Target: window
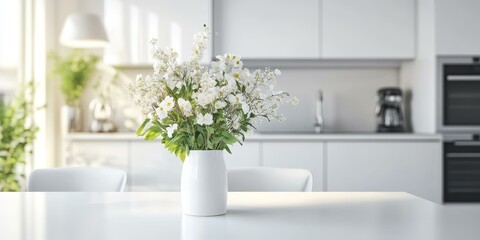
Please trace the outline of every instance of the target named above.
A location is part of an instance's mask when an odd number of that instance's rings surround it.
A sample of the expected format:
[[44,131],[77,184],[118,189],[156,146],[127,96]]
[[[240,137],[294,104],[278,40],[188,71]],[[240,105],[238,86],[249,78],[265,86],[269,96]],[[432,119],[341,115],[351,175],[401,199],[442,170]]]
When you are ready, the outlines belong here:
[[0,0],[0,95],[10,95],[14,90],[18,77],[17,71],[18,71],[20,48],[20,30],[21,26],[20,21],[20,5],[21,1]]

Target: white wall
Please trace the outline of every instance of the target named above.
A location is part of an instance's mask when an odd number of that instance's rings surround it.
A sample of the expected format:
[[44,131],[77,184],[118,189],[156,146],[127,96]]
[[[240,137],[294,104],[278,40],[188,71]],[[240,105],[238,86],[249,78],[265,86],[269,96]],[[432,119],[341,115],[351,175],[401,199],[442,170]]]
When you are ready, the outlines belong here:
[[296,106],[286,105],[280,109],[287,119],[285,122],[273,122],[260,126],[258,130],[265,131],[312,131],[315,120],[315,100],[317,91],[322,88],[324,103],[324,111],[325,131],[375,131],[376,124],[375,119],[376,93],[379,88],[387,86],[398,86],[398,69],[333,69],[291,69],[283,70],[278,83],[278,89],[289,91],[293,96],[297,96],[301,102]]
[[434,0],[417,0],[417,23],[416,38],[417,52],[415,60],[403,64],[400,73],[400,84],[403,89],[411,95],[410,110],[406,109],[410,116],[412,127],[414,132],[425,133],[434,133],[436,130],[436,89],[437,84],[435,71],[436,67],[435,52],[435,15]]

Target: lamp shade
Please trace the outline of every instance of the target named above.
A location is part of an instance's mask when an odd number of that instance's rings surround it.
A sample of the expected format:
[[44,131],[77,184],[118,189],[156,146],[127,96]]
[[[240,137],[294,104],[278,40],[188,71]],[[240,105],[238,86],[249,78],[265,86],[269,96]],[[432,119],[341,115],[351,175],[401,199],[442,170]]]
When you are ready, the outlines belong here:
[[105,47],[108,43],[108,41],[105,29],[99,17],[93,14],[80,13],[76,13],[68,16],[63,26],[62,31],[60,37],[60,43],[65,46],[73,48],[98,48]]

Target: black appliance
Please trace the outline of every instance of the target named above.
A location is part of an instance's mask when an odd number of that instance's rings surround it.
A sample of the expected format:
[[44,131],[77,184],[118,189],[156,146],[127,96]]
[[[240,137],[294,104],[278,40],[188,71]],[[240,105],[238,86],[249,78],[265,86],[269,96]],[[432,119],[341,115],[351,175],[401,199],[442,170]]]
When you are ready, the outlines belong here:
[[394,87],[380,88],[377,93],[378,100],[376,113],[377,119],[377,132],[405,132],[404,121],[402,111],[402,92],[400,88]]
[[468,135],[449,135],[444,135],[444,190],[443,192],[444,202],[480,202],[480,137],[478,134]]
[[443,57],[438,59],[438,105],[437,127],[439,132],[443,134],[444,144],[443,148],[444,168],[443,174],[444,182],[444,202],[480,202],[480,91],[480,57]]
[[443,133],[473,133],[480,132],[480,58],[474,57],[469,58],[439,58],[439,65],[439,95],[438,113],[439,131]]

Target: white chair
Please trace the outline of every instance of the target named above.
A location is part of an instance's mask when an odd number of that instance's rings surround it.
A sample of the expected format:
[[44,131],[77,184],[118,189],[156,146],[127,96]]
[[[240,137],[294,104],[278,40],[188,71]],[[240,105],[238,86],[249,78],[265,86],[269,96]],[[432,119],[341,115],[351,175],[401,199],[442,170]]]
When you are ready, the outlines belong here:
[[29,177],[27,190],[30,192],[124,192],[126,184],[127,178],[125,171],[117,169],[95,168],[53,168],[49,169],[37,169],[32,172]]
[[228,170],[228,191],[249,192],[311,192],[313,185],[313,178],[311,172],[307,170],[301,169],[275,168],[261,167],[254,168],[237,168]]

